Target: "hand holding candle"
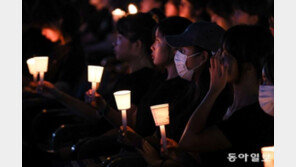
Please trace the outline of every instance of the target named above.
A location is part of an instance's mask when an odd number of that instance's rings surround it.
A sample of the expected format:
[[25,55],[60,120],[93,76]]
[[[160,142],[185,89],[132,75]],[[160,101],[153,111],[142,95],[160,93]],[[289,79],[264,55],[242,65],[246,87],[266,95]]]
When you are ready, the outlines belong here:
[[168,125],[169,123],[169,104],[166,103],[166,104],[155,105],[150,107],[156,126],[159,126],[160,128],[161,135],[162,139],[162,142],[163,148],[166,153],[167,149],[167,146],[166,148],[167,143],[166,138],[165,125]]
[[92,95],[93,99],[95,96],[95,92],[97,88],[97,83],[100,83],[101,81],[102,76],[104,68],[105,67],[98,66],[88,65],[88,81],[92,83]]
[[33,75],[33,81],[36,82],[37,82],[38,72],[36,69],[35,59],[33,58],[31,58],[27,60],[28,70],[29,68],[29,73]]
[[122,112],[122,117],[123,131],[126,132],[127,126],[127,117],[126,110],[131,108],[131,91],[127,90],[121,90],[123,91],[118,91],[114,93],[114,98],[115,96],[116,103],[118,110],[121,110]]

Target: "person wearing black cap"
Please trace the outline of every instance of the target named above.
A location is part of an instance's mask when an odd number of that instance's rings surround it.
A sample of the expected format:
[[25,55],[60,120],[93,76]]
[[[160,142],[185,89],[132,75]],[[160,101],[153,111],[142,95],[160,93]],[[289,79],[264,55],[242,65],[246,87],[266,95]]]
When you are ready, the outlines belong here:
[[[190,80],[195,83],[196,89],[191,91],[195,91],[195,96],[194,103],[188,106],[187,110],[192,111],[198,106],[208,90],[209,86],[209,71],[207,70],[209,67],[209,59],[219,48],[221,39],[225,31],[220,27],[214,23],[202,21],[191,24],[182,34],[171,36],[167,36],[166,39],[169,45],[175,48],[179,48],[175,55],[174,59],[179,76],[185,79]],[[225,89],[221,94],[218,99],[215,108],[226,108],[228,104],[231,104],[232,94],[230,85],[227,85]],[[222,119],[224,112],[212,112],[208,122],[209,125],[214,123]]]
[[[208,90],[209,84],[209,74],[207,69],[205,69],[209,67],[209,60],[213,52],[217,51],[220,45],[220,41],[225,31],[220,27],[213,23],[201,21],[191,24],[182,34],[170,36],[166,36],[166,40],[170,46],[178,49],[175,55],[174,59],[179,76],[185,79],[190,80],[195,83],[195,89],[190,92],[194,91],[195,95],[193,103],[187,105],[183,105],[182,112],[189,111],[193,112],[196,107],[200,104],[205,95]],[[154,148],[147,142],[143,142],[143,150],[139,150],[149,165],[156,166],[161,164],[165,166],[170,166],[174,164],[170,161],[164,161],[160,159],[155,159],[150,157],[157,157],[154,152]],[[215,109],[226,109],[229,104],[231,104],[231,99],[232,97],[228,89],[225,89],[218,98],[214,105]],[[223,112],[218,113],[214,111],[209,117],[208,121],[206,126],[209,126],[222,120]],[[195,164],[195,161],[191,159],[187,159],[186,166],[190,165]]]

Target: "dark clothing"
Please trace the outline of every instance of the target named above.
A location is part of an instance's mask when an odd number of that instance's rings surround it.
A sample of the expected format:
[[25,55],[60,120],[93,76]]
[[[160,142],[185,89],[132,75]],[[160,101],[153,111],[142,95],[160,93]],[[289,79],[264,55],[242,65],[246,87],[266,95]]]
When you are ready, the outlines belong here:
[[[190,82],[179,77],[168,80],[162,80],[154,84],[143,98],[138,106],[137,111],[136,129],[135,129],[138,133],[144,137],[152,135],[156,128],[150,108],[150,106],[160,104],[169,103],[170,125],[165,127],[170,130],[170,126],[176,124],[176,126],[183,121],[181,115],[186,112],[182,109],[182,105],[187,105],[185,104],[189,102],[194,98],[191,96],[184,96],[188,91],[190,87]],[[171,134],[170,138],[176,135],[172,131],[168,130],[168,134]]]
[[65,45],[61,46],[61,45],[56,46],[56,47],[54,51],[49,57],[48,73],[47,71],[45,74],[45,79],[55,84],[55,83],[59,82],[63,82],[67,84],[66,86],[67,86],[65,90],[61,90],[73,96],[79,96],[77,95],[80,85],[81,87],[82,81],[86,81],[86,66],[84,57],[84,53],[79,40],[78,38],[74,38],[73,40]]
[[[252,158],[249,156],[253,153],[261,155],[261,148],[265,146],[274,146],[274,117],[267,114],[261,109],[259,103],[257,102],[234,112],[232,116],[228,119],[217,124],[217,126],[231,143],[232,147],[229,149],[211,154],[210,159],[215,160],[215,162],[209,160],[206,166],[215,166],[223,164],[226,166],[262,166],[261,158],[259,162],[252,162]],[[230,162],[227,157],[229,157],[229,153],[234,153],[237,158],[234,162]],[[243,154],[248,156],[246,160],[243,158],[238,158],[238,154]]]
[[154,69],[150,68],[144,68],[130,74],[125,75],[120,79],[118,81],[115,85],[113,90],[109,96],[104,98],[110,103],[110,105],[116,109],[117,109],[115,101],[113,94],[114,92],[122,90],[130,90],[131,92],[131,103],[137,106],[149,89],[154,83],[159,81],[161,77],[160,73]]

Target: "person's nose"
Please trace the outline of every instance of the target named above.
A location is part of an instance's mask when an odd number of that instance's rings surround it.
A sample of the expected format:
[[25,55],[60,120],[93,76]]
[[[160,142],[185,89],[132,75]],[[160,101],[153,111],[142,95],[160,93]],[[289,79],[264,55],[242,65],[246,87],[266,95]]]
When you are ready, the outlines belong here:
[[150,48],[153,52],[155,50],[154,45],[154,43],[153,43]]

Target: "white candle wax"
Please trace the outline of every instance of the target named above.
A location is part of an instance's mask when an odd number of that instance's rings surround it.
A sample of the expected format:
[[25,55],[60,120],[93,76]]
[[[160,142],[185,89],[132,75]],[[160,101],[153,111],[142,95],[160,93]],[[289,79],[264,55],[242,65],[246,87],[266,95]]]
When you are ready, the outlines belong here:
[[40,81],[41,85],[43,85],[44,77],[44,72],[41,72],[39,73],[40,77]]
[[126,132],[127,128],[127,119],[126,110],[122,110],[122,119],[123,131]]
[[33,81],[36,82],[37,82],[38,74],[38,72],[35,72],[33,75]]
[[167,143],[166,138],[165,125],[161,125],[159,126],[160,128],[161,137],[162,141],[162,145],[165,152],[167,151],[167,147],[166,149]]
[[96,85],[97,83],[96,82],[92,82],[92,96],[94,99],[96,90]]

